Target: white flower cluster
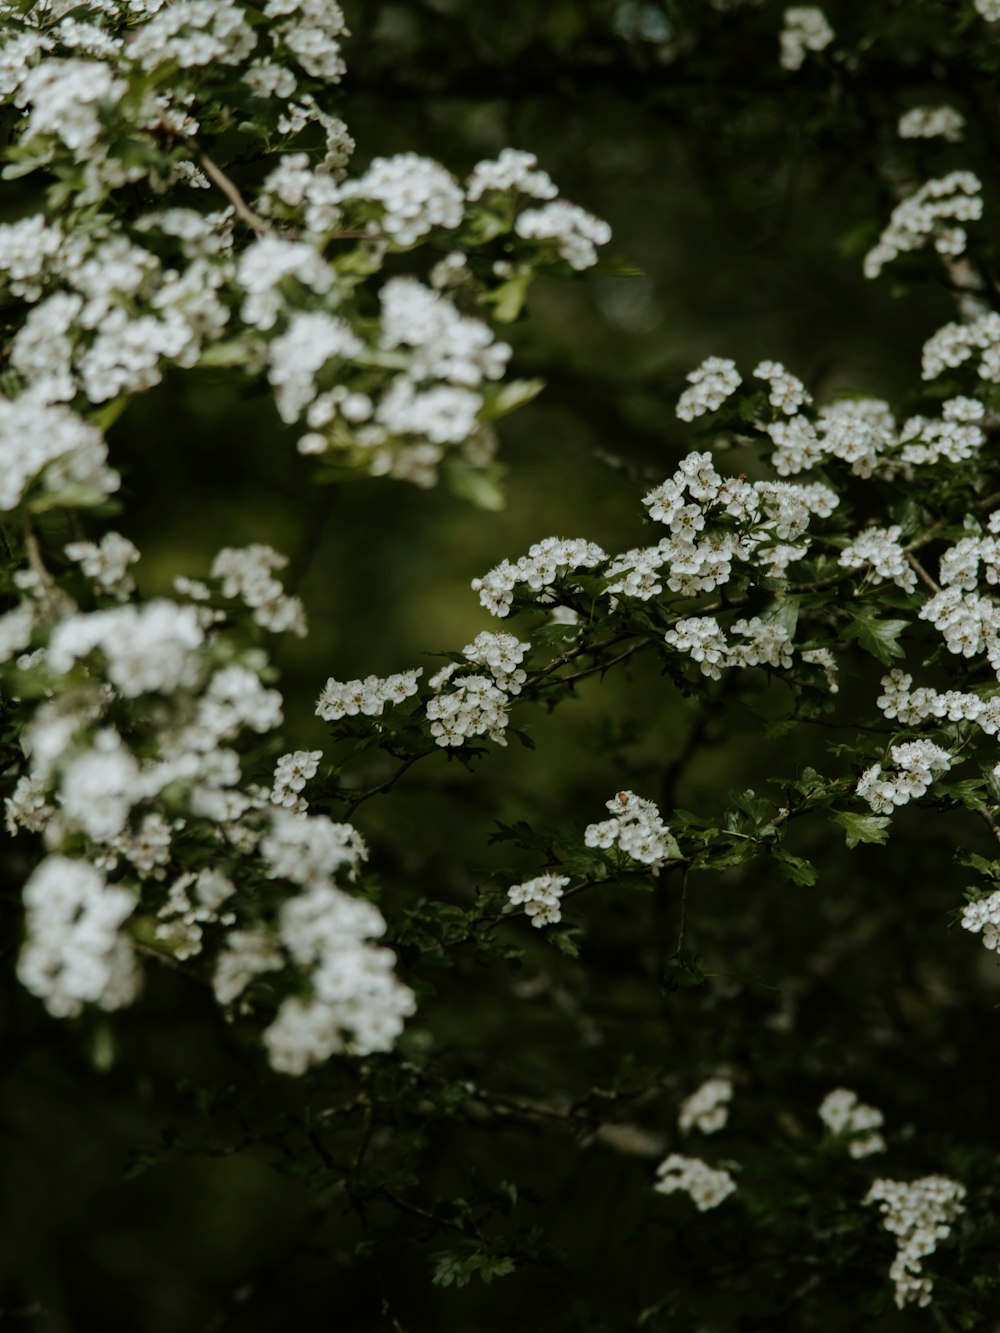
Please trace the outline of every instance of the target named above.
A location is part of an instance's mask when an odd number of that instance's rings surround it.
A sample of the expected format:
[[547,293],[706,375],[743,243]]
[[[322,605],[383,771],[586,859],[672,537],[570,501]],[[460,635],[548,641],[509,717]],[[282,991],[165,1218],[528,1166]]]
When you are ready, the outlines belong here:
[[285,964],[285,958],[272,933],[265,925],[260,924],[250,929],[235,929],[228,932],[224,948],[217,957],[212,979],[213,990],[217,1001],[221,1006],[227,1007],[240,997],[255,978],[265,972],[280,970]]
[[650,800],[637,796],[632,791],[620,791],[605,804],[613,817],[587,826],[584,835],[585,846],[603,849],[615,847],[634,860],[658,870],[676,850],[676,846],[655,804]]
[[902,254],[920,249],[930,237],[938,253],[945,256],[959,255],[964,251],[968,236],[963,226],[945,225],[978,220],[982,215],[981,182],[973,172],[958,170],[942,178],[929,180],[913,194],[896,206],[877,244],[865,256],[863,270],[866,277],[876,278],[884,266]]
[[[0,35],[0,98],[26,111],[14,149],[20,167],[53,169],[70,201],[86,207],[70,234],[41,214],[0,226],[0,284],[30,305],[11,344],[10,362],[36,404],[72,401],[79,391],[96,404],[160,384],[167,366],[191,367],[203,360],[268,375],[282,420],[308,422],[298,448],[313,455],[336,447],[351,466],[432,486],[446,446],[460,446],[474,468],[489,464],[490,437],[481,424],[478,382],[502,376],[508,352],[483,323],[440,303],[417,342],[371,322],[366,299],[355,300],[357,264],[342,270],[322,253],[330,235],[355,242],[362,271],[376,275],[387,248],[409,249],[435,230],[456,231],[490,209],[490,199],[499,189],[542,207],[504,209],[502,227],[522,238],[519,261],[524,274],[562,258],[578,269],[590,266],[610,236],[608,225],[564,200],[532,155],[511,149],[475,168],[465,189],[441,164],[411,152],[376,158],[364,173],[349,178],[346,170],[354,145],[344,121],[322,109],[323,92],[343,75],[344,14],[332,0],[266,0],[260,24],[236,0],[188,0],[128,6],[101,0],[83,24],[72,16],[52,23],[47,7],[35,7]],[[226,115],[247,90],[266,103],[280,165],[268,174],[252,213],[217,164],[201,161],[200,121]],[[232,207],[211,214],[178,204],[133,217],[115,201],[125,185],[158,195],[195,188],[225,192]],[[315,166],[300,137],[315,125],[322,131],[326,154]],[[444,332],[450,370],[428,373],[428,358]],[[25,431],[33,458],[54,447],[46,431]],[[423,324],[436,295],[427,292],[423,310],[410,310],[410,326]],[[411,279],[392,279],[383,290],[388,299],[396,290]]]
[[961,323],[949,323],[936,332],[924,345],[922,355],[922,373],[924,379],[932,379],[967,362],[975,353],[979,353],[978,375],[992,384],[1000,381],[1000,313],[991,311]]
[[360,199],[377,203],[382,211],[376,226],[392,241],[403,246],[414,245],[436,227],[456,229],[464,216],[464,193],[452,175],[438,163],[410,152],[387,158],[377,157],[362,176],[344,183],[339,189],[337,198],[341,201]]
[[67,558],[79,564],[84,575],[102,589],[122,601],[127,600],[135,590],[134,580],[129,572],[129,567],[139,559],[139,552],[132,542],[117,532],[106,532],[98,544],[86,541],[77,541],[66,545],[63,550]]
[[685,458],[674,475],[647,494],[643,500],[651,518],[669,527],[671,536],[652,548],[628,553],[614,561],[608,575],[634,571],[634,577],[611,585],[608,592],[619,590],[646,598],[661,590],[648,575],[668,563],[671,571],[665,582],[671,591],[688,596],[715,590],[729,581],[735,560],[765,566],[773,576],[781,576],[792,562],[805,557],[810,547],[804,539],[813,515],[828,516],[839,502],[835,493],[821,483],[802,485],[780,481],[747,482],[741,478],[723,478],[714,468],[710,453],[693,453]]
[[302,793],[306,785],[317,773],[323,751],[296,751],[280,756],[276,763],[270,799],[273,804],[301,813],[306,811],[307,803]]
[[709,1079],[683,1102],[680,1109],[678,1124],[682,1133],[686,1134],[695,1128],[704,1134],[716,1133],[725,1127],[733,1094],[733,1085],[729,1078],[714,1077]]
[[810,6],[797,6],[786,9],[784,13],[784,25],[780,35],[780,61],[782,68],[792,71],[798,70],[803,64],[808,53],[822,51],[834,40],[835,34],[821,8]]
[[[22,738],[28,766],[6,804],[7,828],[40,832],[50,853],[26,885],[27,935],[19,963],[21,979],[57,1015],[73,1015],[90,1002],[112,1009],[133,1000],[140,976],[127,923],[138,907],[155,912],[157,946],[181,963],[217,948],[214,984],[221,1003],[232,1003],[261,971],[290,968],[294,986],[264,1036],[274,1068],[295,1074],[338,1051],[388,1050],[413,1007],[413,994],[394,977],[394,955],[371,944],[386,928],[376,908],[338,888],[334,877],[355,876],[367,850],[354,827],[305,813],[304,786],[317,771],[320,751],[293,751],[279,757],[270,787],[244,780],[238,745],[245,731],[268,735],[283,721],[281,695],[262,686],[263,653],[239,653],[208,607],[161,600],[78,611],[63,591],[53,600],[37,579],[28,583],[11,637],[19,650],[38,636],[49,643],[22,664],[44,687]],[[283,561],[269,548],[222,552],[213,569],[226,595],[239,596],[255,607],[274,607],[284,595],[270,572]],[[135,548],[117,543],[82,543],[77,555],[92,572],[98,597],[114,598]],[[185,870],[163,890],[176,834],[190,838]],[[112,724],[124,702],[155,694],[152,704],[131,712],[128,733]],[[260,886],[288,882],[269,910]],[[237,886],[246,877],[257,887],[248,902]],[[240,869],[232,878],[221,867],[237,857]],[[192,582],[192,594],[203,599],[208,588]],[[203,849],[203,864],[189,864],[196,848]],[[72,670],[73,682],[53,689]]]
[[288,559],[267,545],[256,543],[243,548],[223,548],[217,554],[211,566],[211,576],[221,581],[222,596],[228,599],[239,600],[252,610],[255,623],[274,633],[292,632],[301,637],[306,635],[305,611],[300,598],[286,595],[279,580],[274,577],[274,571],[287,567]]
[[699,1211],[703,1212],[715,1208],[737,1189],[736,1183],[728,1171],[710,1167],[703,1160],[674,1153],[669,1155],[657,1168],[657,1178],[654,1188],[658,1193],[667,1194],[683,1192],[688,1194]]
[[270,21],[274,46],[282,45],[307,74],[323,82],[338,82],[345,71],[339,38],[347,34],[343,12],[336,0],[267,0],[263,13]]
[[742,380],[734,362],[730,359],[712,356],[708,358],[685,377],[692,386],[682,392],[676,407],[676,414],[681,420],[689,422],[706,413],[715,411],[741,386]]
[[25,398],[10,400],[0,397],[0,511],[12,511],[35,489],[51,503],[78,506],[99,504],[120,485],[119,475],[108,466],[106,447],[100,431],[63,406],[52,406]]
[[920,106],[912,108],[901,116],[898,125],[898,134],[902,139],[919,139],[942,138],[950,142],[958,142],[962,139],[965,126],[965,117],[954,107],[946,104],[935,106]]
[[763,361],[753,371],[753,377],[767,381],[769,402],[774,409],[793,417],[803,406],[811,403],[812,399],[801,380],[787,371],[781,363],[772,361]]
[[[59,1],[15,7],[0,26],[0,104],[14,109],[4,155],[11,172],[58,184],[39,213],[0,225],[0,295],[11,317],[4,396],[0,396],[0,512],[99,506],[119,487],[97,421],[113,421],[129,396],[155,387],[169,370],[206,365],[267,380],[282,421],[305,424],[302,453],[338,449],[347,467],[432,484],[447,445],[462,451],[463,466],[486,468],[495,444],[482,418],[510,409],[493,390],[511,355],[489,325],[405,272],[403,257],[386,281],[383,260],[442,231],[464,288],[479,283],[466,252],[505,232],[523,276],[561,259],[585,269],[611,236],[607,225],[566,201],[532,155],[508,150],[476,167],[464,189],[442,165],[412,153],[376,158],[362,174],[347,172],[354,145],[346,124],[324,108],[343,73],[344,14],[335,0],[264,0],[252,10],[238,0],[99,0],[77,12]],[[303,605],[275,577],[287,560],[265,544],[219,551],[208,579],[176,578],[176,598],[137,599],[132,569],[139,552],[122,534],[70,541],[51,575],[42,564],[48,553],[28,528],[29,568],[14,576],[23,600],[0,618],[0,660],[31,679],[15,703],[23,720],[23,766],[4,805],[8,831],[39,834],[48,854],[26,885],[27,930],[19,966],[23,981],[58,1015],[129,1003],[140,985],[130,919],[154,917],[158,950],[181,963],[206,956],[220,1003],[255,1007],[254,976],[281,970],[287,995],[265,1037],[274,1067],[297,1073],[334,1052],[388,1050],[414,1003],[395,975],[393,954],[372,944],[386,929],[376,907],[343,891],[336,879],[356,873],[365,850],[353,828],[307,814],[306,790],[322,755],[281,743],[282,697],[263,683],[268,660],[244,638],[245,620],[272,632],[306,633]],[[525,646],[509,635],[479,634],[455,680],[441,679],[428,712],[441,745],[487,733],[502,742],[510,698],[522,688]],[[371,716],[416,694],[419,669],[383,679],[327,683],[316,708],[320,717]],[[268,150],[279,163],[251,200],[215,131],[238,120],[267,128]],[[493,288],[506,280],[500,269],[468,295],[468,309]],[[259,771],[263,754],[279,755],[272,773]]]
[[306,312],[299,311],[292,315],[284,332],[271,341],[268,348],[268,379],[275,391],[275,402],[282,420],[291,423],[298,421],[308,409],[311,425],[319,422],[317,376],[332,362],[350,361],[363,351],[364,345],[345,320],[320,311]]
[[495,341],[492,330],[480,320],[462,315],[446,297],[412,278],[393,278],[386,283],[380,294],[382,309],[381,346],[386,349],[411,348],[412,354],[407,373],[415,381],[440,380],[470,388],[478,387],[485,379],[497,379],[502,376],[512,351],[507,344]]
[[240,7],[229,0],[178,0],[159,9],[134,35],[129,45],[129,54],[146,71],[175,60],[183,70],[212,64],[235,65],[242,63],[256,47],[256,38]]
[[836,659],[832,651],[824,647],[811,649],[803,650],[800,655],[803,663],[818,666],[823,670],[826,680],[826,686],[831,694],[839,693],[839,671]]
[[775,446],[771,461],[779,475],[786,476],[809,470],[828,459],[838,459],[848,464],[854,474],[865,478],[873,475],[883,456],[896,442],[895,421],[886,403],[878,399],[859,398],[844,400],[821,408],[815,422],[803,415],[796,415],[790,421],[769,423],[764,428]]
[[387,705],[400,704],[417,692],[417,682],[424,671],[421,667],[382,678],[372,675],[366,678],[341,682],[330,677],[317,700],[316,715],[326,721],[336,721],[345,716],[365,715],[375,717],[381,716]]
[[197,873],[187,872],[171,884],[166,901],[157,913],[158,923],[155,933],[158,940],[164,942],[178,961],[185,961],[203,952],[204,926],[219,923],[230,927],[237,920],[234,912],[221,913],[219,909],[236,891],[235,886],[229,878],[214,868],[206,868]]
[[[307,234],[318,238],[336,230],[341,225],[342,215],[338,185],[355,146],[343,122],[337,122],[332,146],[328,136],[327,159],[315,170],[307,153],[288,153],[264,180],[256,202],[257,210],[266,216],[292,219],[300,215]],[[331,120],[330,129],[335,127]]]
[[922,1261],[936,1250],[938,1243],[950,1235],[953,1224],[964,1211],[965,1187],[951,1178],[934,1175],[907,1182],[879,1179],[874,1182],[864,1200],[864,1204],[878,1204],[883,1216],[885,1229],[896,1237],[897,1254],[888,1272],[895,1285],[895,1303],[900,1310],[912,1302],[924,1308],[932,1301],[933,1280],[921,1275]]
[[927,792],[935,776],[950,770],[953,760],[949,752],[927,740],[916,740],[891,747],[890,753],[894,771],[890,774],[885,774],[881,765],[876,763],[864,772],[857,784],[856,794],[867,802],[875,814],[892,814],[894,809],[922,796]]
[[912,677],[896,667],[880,680],[883,692],[875,702],[886,718],[899,721],[903,726],[914,726],[932,719],[976,723],[982,731],[991,736],[1000,732],[1000,696],[984,698],[972,693],[955,690],[939,691],[930,687],[912,688]]
[[988,950],[995,951],[1000,950],[1000,889],[987,896],[969,903],[963,910],[961,924],[963,928],[975,934],[982,932],[982,943]]
[[65,673],[97,651],[102,655],[107,679],[126,699],[153,692],[168,694],[194,684],[202,671],[197,651],[205,640],[196,610],[161,598],[141,605],[128,605],[86,614],[71,614],[58,622],[50,637],[45,660],[48,669],[57,674]]
[[853,569],[868,568],[874,576],[876,582],[891,581],[908,593],[914,591],[917,585],[917,576],[906,560],[906,555],[899,541],[901,528],[897,525],[886,529],[872,527],[865,530],[842,550],[837,562],[842,568]]
[[87,861],[52,854],[35,869],[24,888],[27,939],[17,965],[18,978],[27,989],[43,1000],[50,1013],[59,1018],[78,1015],[86,1002],[110,1010],[130,1004],[139,990],[139,977],[130,940],[119,930],[136,908],[136,896],[123,886],[109,886],[100,871]]
[[703,674],[713,679],[720,679],[723,671],[731,667],[743,668],[764,665],[777,669],[790,667],[793,662],[789,632],[776,621],[764,621],[759,618],[737,620],[730,628],[730,633],[741,636],[742,642],[729,639],[714,616],[695,616],[680,619],[664,636],[667,645],[691,657]]
[[511,904],[521,907],[536,928],[558,923],[561,919],[560,903],[564,889],[570,882],[569,877],[546,873],[508,888],[508,898]]
[[539,168],[536,155],[511,148],[504,148],[496,160],[485,160],[478,163],[466,181],[466,198],[473,203],[492,191],[506,192],[512,190],[529,197],[541,200],[551,200],[557,197],[558,189],[547,173]]
[[899,440],[902,447],[899,455],[903,463],[909,465],[923,465],[936,463],[943,459],[952,463],[962,463],[974,458],[986,442],[986,436],[979,423],[985,415],[985,406],[978,400],[966,397],[958,397],[946,401],[942,406],[942,419],[932,419],[922,416],[909,417],[901,429]]
[[974,0],[974,6],[976,10],[983,18],[989,22],[996,22],[1000,21],[1000,0]]
[[580,569],[592,569],[606,561],[607,555],[599,546],[582,538],[568,539],[549,537],[535,544],[513,564],[506,559],[485,575],[472,581],[472,589],[478,592],[481,605],[496,617],[505,617],[511,609],[514,593],[519,585],[526,585],[533,593],[548,592],[560,577]]
[[[314,429],[327,425],[339,408],[340,416],[357,426],[357,441],[370,455],[369,471],[405,477],[420,484],[432,484],[446,445],[461,443],[477,433],[478,414],[483,406],[482,383],[502,377],[511,352],[508,344],[495,341],[491,329],[483,321],[461,314],[447,296],[411,278],[395,278],[386,283],[380,294],[382,307],[381,350],[391,352],[404,349],[406,370],[392,379],[378,402],[361,393],[345,395],[341,387],[319,396],[309,409],[307,420]],[[416,437],[424,443],[391,445],[401,437]]]
[[1000,605],[991,597],[963,591],[959,586],[950,586],[933,595],[921,608],[919,617],[933,624],[941,633],[950,652],[969,659],[987,651],[993,670],[1000,673]]
[[482,631],[462,650],[466,660],[475,665],[488,667],[497,685],[509,694],[517,694],[527,678],[526,672],[520,665],[531,645],[518,640],[511,634]]
[[508,722],[509,696],[492,681],[483,675],[462,676],[448,692],[439,693],[428,702],[426,712],[430,724],[430,731],[437,744],[443,747],[462,745],[472,737],[486,735],[498,745],[504,746],[508,743],[504,734]]
[[290,880],[302,889],[283,904],[278,918],[278,938],[291,961],[308,977],[308,994],[287,997],[263,1036],[273,1068],[294,1076],[340,1052],[364,1054],[389,1050],[415,1007],[413,993],[394,976],[395,954],[370,942],[385,933],[385,920],[373,903],[348,895],[333,882],[334,876],[345,872],[353,877],[368,853],[363,840],[350,825],[332,823],[328,818],[276,809],[270,833],[261,841],[260,850],[273,875]]
[[511,697],[519,693],[527,677],[520,664],[531,645],[519,641],[512,635],[483,631],[462,652],[470,665],[487,667],[491,677],[475,674],[464,674],[454,679],[462,664],[453,663],[443,668],[430,679],[431,688],[439,692],[428,703],[426,711],[436,743],[443,747],[460,745],[473,736],[486,735],[499,745],[506,745],[505,731]]
[[518,215],[514,228],[518,236],[530,240],[553,242],[559,255],[574,269],[579,271],[592,266],[598,261],[596,247],[606,245],[611,239],[611,228],[606,222],[595,217],[578,206],[562,200],[556,200],[537,209],[528,209]]
[[883,1137],[878,1131],[884,1123],[884,1117],[878,1109],[860,1102],[855,1092],[840,1088],[832,1091],[825,1097],[819,1108],[819,1116],[832,1135],[846,1137],[849,1155],[857,1160],[886,1150],[886,1145]]

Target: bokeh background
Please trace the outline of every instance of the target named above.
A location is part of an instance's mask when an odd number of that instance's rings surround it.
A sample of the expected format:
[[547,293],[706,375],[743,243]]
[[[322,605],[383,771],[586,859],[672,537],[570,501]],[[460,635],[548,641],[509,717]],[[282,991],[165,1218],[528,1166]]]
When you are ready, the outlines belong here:
[[[828,828],[801,832],[799,850],[821,861],[820,885],[796,889],[755,867],[702,878],[691,906],[691,938],[710,980],[689,990],[662,987],[663,942],[676,928],[675,907],[597,892],[582,906],[584,962],[564,959],[517,933],[527,958],[511,977],[467,959],[422,1004],[412,1039],[440,1051],[439,1069],[540,1102],[618,1088],[634,1138],[614,1145],[531,1114],[500,1122],[405,1114],[375,1130],[387,1162],[401,1143],[422,1162],[415,1204],[519,1182],[516,1216],[553,1255],[536,1269],[460,1290],[430,1284],[431,1258],[448,1237],[375,1203],[372,1220],[387,1232],[373,1257],[343,1196],[317,1178],[301,1117],[344,1095],[339,1075],[304,1083],[269,1078],[250,1046],[224,1030],[210,996],[152,966],[142,1006],[113,1020],[55,1024],[11,979],[19,924],[12,913],[4,962],[0,1295],[2,1325],[54,1333],[88,1330],[406,1330],[410,1333],[647,1329],[925,1329],[925,1315],[899,1315],[847,1246],[836,1282],[819,1280],[781,1228],[798,1226],[794,1194],[760,1218],[761,1246],[724,1221],[710,1247],[679,1205],[652,1198],[649,1178],[673,1110],[647,1083],[686,1093],[716,1067],[732,1068],[748,1109],[730,1151],[749,1160],[782,1124],[793,1179],[799,1144],[818,1135],[815,1106],[832,1085],[857,1086],[912,1147],[916,1175],[970,1142],[990,1161],[997,1088],[994,1050],[996,975],[982,949],[945,927],[963,886],[951,863],[955,845],[983,846],[978,825],[938,827],[913,817],[889,848],[846,850]],[[265,541],[288,553],[312,625],[309,639],[277,648],[294,747],[323,746],[312,703],[324,681],[427,665],[489,626],[469,580],[548,534],[589,537],[611,550],[641,543],[641,498],[691,447],[672,409],[686,373],[709,354],[735,357],[746,376],[759,359],[782,359],[822,399],[850,389],[905,403],[917,387],[920,344],[954,309],[937,280],[866,282],[859,262],[894,198],[875,161],[902,110],[947,87],[950,71],[902,38],[858,87],[808,68],[793,79],[777,66],[781,6],[514,0],[356,0],[342,104],[363,166],[372,156],[410,149],[463,173],[507,144],[534,151],[568,197],[612,223],[614,261],[577,281],[536,283],[526,319],[509,328],[516,374],[545,379],[545,393],[500,425],[507,505],[486,513],[440,492],[373,480],[317,489],[267,396],[209,372],[176,376],[131,404],[109,436],[127,493],[122,529],[143,549],[142,591],[167,591],[176,573],[200,574],[221,545]],[[468,904],[482,879],[512,854],[487,842],[497,819],[597,819],[612,792],[626,786],[698,811],[822,752],[816,739],[764,741],[750,712],[720,708],[688,746],[693,708],[653,666],[580,686],[577,699],[526,724],[538,748],[492,752],[471,775],[442,755],[362,818],[392,915],[430,895]],[[834,1249],[841,1198],[860,1198],[869,1176],[845,1158],[801,1188],[830,1209],[801,1223]],[[871,5],[829,7],[839,33],[863,30]],[[11,886],[21,882],[32,849],[10,845],[2,860]],[[919,167],[896,147],[897,179]],[[348,1122],[342,1147],[349,1155],[360,1128]]]

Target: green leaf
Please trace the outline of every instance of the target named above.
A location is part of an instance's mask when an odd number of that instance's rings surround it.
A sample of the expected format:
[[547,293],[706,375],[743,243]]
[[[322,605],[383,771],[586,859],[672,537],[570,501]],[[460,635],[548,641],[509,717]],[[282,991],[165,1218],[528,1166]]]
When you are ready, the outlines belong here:
[[785,876],[795,884],[802,887],[809,887],[815,884],[819,878],[817,868],[809,861],[778,847],[773,853],[774,857]]
[[464,1255],[458,1251],[446,1251],[436,1254],[432,1278],[433,1285],[445,1287],[450,1286],[462,1287],[467,1286],[473,1275],[478,1273],[484,1284],[489,1285],[494,1278],[509,1275],[516,1270],[515,1261],[508,1255],[492,1255],[478,1251]]
[[889,816],[865,815],[846,811],[842,812],[830,811],[830,818],[845,830],[847,847],[852,848],[861,843],[869,843],[884,844],[887,840],[890,821]]
[[577,958],[581,955],[576,936],[578,932],[568,929],[566,930],[558,930],[549,932],[549,940],[564,954],[572,958]]
[[482,301],[494,307],[494,316],[500,323],[510,323],[517,319],[524,305],[529,287],[535,275],[529,270],[517,274],[506,281],[493,291],[483,296]]
[[491,421],[501,418],[537,397],[546,386],[545,380],[538,378],[527,380],[515,380],[505,383],[487,394],[486,403],[480,415],[482,420]]
[[862,648],[884,665],[891,665],[894,660],[904,656],[904,651],[899,642],[899,636],[911,623],[903,620],[878,620],[862,613],[853,615],[851,624],[845,632],[845,638],[855,638]]
[[704,984],[707,979],[698,955],[682,949],[676,959],[666,966],[663,973],[661,986],[664,993],[673,993],[679,990],[698,987]]
[[443,467],[449,488],[456,497],[470,502],[478,508],[493,512],[501,511],[506,506],[506,495],[502,485],[506,470],[500,463],[493,463],[486,466],[476,466],[459,457],[451,457]]

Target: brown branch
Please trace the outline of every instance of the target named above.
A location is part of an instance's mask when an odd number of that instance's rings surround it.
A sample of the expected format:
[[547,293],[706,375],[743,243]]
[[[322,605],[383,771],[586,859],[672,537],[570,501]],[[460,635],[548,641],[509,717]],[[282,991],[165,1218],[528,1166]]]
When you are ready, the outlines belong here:
[[988,808],[984,806],[975,808],[975,812],[979,815],[988,826],[997,842],[1000,843],[1000,827]]
[[941,588],[925,569],[916,557],[911,552],[907,551],[906,556],[907,561],[918,575],[922,582],[935,594],[940,593]]
[[249,206],[236,186],[208,154],[199,148],[189,138],[188,142],[194,148],[201,166],[209,178],[228,198],[237,216],[250,227],[258,235],[266,235],[272,232],[272,227]]
[[23,517],[23,535],[25,551],[30,569],[37,579],[41,599],[48,614],[54,615],[58,605],[53,577],[46,566],[41,552],[41,548],[27,513]]

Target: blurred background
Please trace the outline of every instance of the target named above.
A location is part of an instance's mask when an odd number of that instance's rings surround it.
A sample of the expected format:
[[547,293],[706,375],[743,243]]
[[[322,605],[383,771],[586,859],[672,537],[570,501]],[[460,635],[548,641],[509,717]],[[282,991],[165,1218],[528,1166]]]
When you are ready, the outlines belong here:
[[[372,1204],[378,1252],[310,1149],[304,1120],[349,1095],[354,1075],[338,1068],[302,1082],[269,1078],[251,1044],[224,1030],[213,1003],[183,979],[151,967],[142,1005],[114,1020],[56,1024],[10,978],[16,939],[4,958],[0,1325],[56,1333],[90,1330],[406,1330],[410,1333],[648,1329],[926,1329],[924,1314],[894,1314],[886,1275],[875,1285],[865,1241],[835,1225],[871,1176],[845,1157],[802,1181],[802,1198],[829,1199],[826,1217],[801,1213],[794,1191],[761,1212],[756,1240],[721,1216],[710,1246],[680,1203],[654,1197],[649,1184],[681,1097],[717,1068],[730,1068],[748,1108],[726,1150],[749,1161],[782,1125],[790,1175],[804,1171],[799,1146],[819,1137],[815,1108],[829,1088],[846,1084],[883,1110],[921,1175],[976,1144],[975,1171],[994,1161],[996,974],[982,948],[945,927],[965,883],[952,864],[954,845],[983,846],[978,825],[948,831],[900,816],[901,838],[848,854],[829,827],[802,830],[796,850],[819,859],[823,877],[812,889],[769,880],[757,866],[702,877],[693,891],[689,942],[706,976],[690,988],[663,986],[663,940],[677,931],[676,903],[598,891],[580,901],[582,964],[509,929],[527,956],[513,975],[466,958],[421,1000],[412,1049],[435,1049],[440,1078],[474,1079],[551,1109],[500,1120],[450,1116],[432,1099],[422,1123],[384,1113],[372,1139],[386,1162],[420,1160],[412,1207],[520,1186],[511,1215],[547,1256],[537,1268],[462,1289],[430,1285],[433,1258],[450,1240],[414,1214]],[[972,105],[975,78],[957,90],[933,25],[948,6],[926,5],[928,29],[890,4],[878,21],[895,27],[858,80],[809,66],[793,78],[777,66],[781,6],[538,0],[361,0],[347,5],[352,29],[342,111],[358,144],[355,166],[399,150],[430,155],[460,175],[507,144],[534,152],[567,197],[612,224],[614,263],[573,282],[536,282],[525,319],[509,329],[515,375],[545,379],[545,392],[500,425],[507,506],[487,514],[448,495],[375,479],[319,490],[267,397],[209,372],[179,375],[132,403],[109,437],[128,497],[121,529],[143,549],[142,592],[167,592],[176,573],[201,574],[220,545],[265,541],[288,553],[312,625],[309,639],[277,646],[294,748],[324,745],[312,704],[325,680],[426,666],[491,625],[469,580],[546,535],[585,536],[612,550],[643,542],[641,497],[692,447],[672,408],[687,373],[709,354],[735,358],[746,377],[760,359],[781,359],[821,400],[849,390],[912,403],[922,341],[954,313],[950,296],[929,267],[924,281],[863,279],[860,260],[892,208],[892,186],[877,164],[901,111],[934,95]],[[601,818],[604,802],[622,786],[702,812],[717,809],[726,792],[825,758],[821,740],[763,740],[754,716],[720,708],[688,746],[692,707],[651,664],[608,682],[586,681],[575,701],[527,723],[538,749],[493,750],[472,776],[442,755],[358,819],[385,883],[387,916],[430,896],[469,904],[480,881],[513,853],[487,844],[496,819]],[[895,178],[989,160],[989,145],[972,134],[968,150],[893,146]],[[574,1098],[597,1106],[603,1088],[631,1129],[614,1145],[557,1118]],[[837,1257],[833,1286],[787,1238],[801,1228]],[[829,6],[837,34],[858,35],[872,22],[871,5]],[[21,882],[29,847],[4,857],[13,882]],[[340,1133],[348,1157],[362,1129],[348,1116]]]

